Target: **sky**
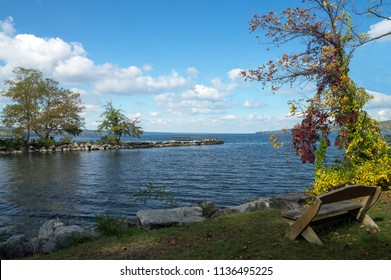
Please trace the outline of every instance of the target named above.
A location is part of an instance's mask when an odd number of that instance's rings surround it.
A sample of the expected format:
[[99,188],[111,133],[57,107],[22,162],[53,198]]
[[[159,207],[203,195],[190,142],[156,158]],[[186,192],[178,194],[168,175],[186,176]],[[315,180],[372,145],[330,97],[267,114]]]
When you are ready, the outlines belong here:
[[[101,1],[86,0],[0,0],[0,89],[5,89],[4,81],[13,78],[12,69],[19,66],[38,69],[47,77],[57,80],[63,87],[80,93],[85,109],[83,114],[86,129],[96,129],[101,119],[102,106],[110,101],[130,118],[137,118],[145,131],[165,132],[216,133],[249,133],[289,128],[301,120],[289,115],[288,100],[296,100],[311,94],[310,88],[291,87],[283,88],[279,93],[273,94],[259,83],[246,81],[239,75],[240,71],[252,69],[286,52],[290,53],[301,46],[295,45],[270,51],[249,30],[249,21],[255,13],[261,14],[303,5],[301,0],[284,1],[240,0],[122,0]],[[367,104],[366,110],[377,120],[391,120],[391,35],[378,41],[367,44],[358,49],[351,62],[351,76],[357,84],[366,88],[375,98]],[[361,16],[353,19],[359,30],[372,36],[391,29],[391,21]],[[9,101],[0,96],[0,109]],[[391,6],[389,6],[387,15],[391,15]]]

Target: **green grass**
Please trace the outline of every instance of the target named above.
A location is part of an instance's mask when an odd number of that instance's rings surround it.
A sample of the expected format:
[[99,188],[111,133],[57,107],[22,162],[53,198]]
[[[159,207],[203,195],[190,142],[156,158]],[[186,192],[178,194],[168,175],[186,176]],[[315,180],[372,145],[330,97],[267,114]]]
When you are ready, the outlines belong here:
[[370,211],[370,215],[379,226],[380,230],[371,230],[354,221],[341,221],[313,227],[325,244],[321,246],[311,244],[302,239],[292,241],[285,238],[285,233],[288,228],[287,224],[281,219],[279,210],[269,210],[264,212],[238,213],[224,216],[197,224],[186,226],[147,231],[139,229],[131,229],[121,236],[102,237],[94,238],[66,249],[48,255],[34,256],[31,259],[148,259],[201,259],[205,260],[218,259],[275,259],[279,260],[296,259],[300,260],[319,259],[391,259],[391,193],[383,193],[381,199]]

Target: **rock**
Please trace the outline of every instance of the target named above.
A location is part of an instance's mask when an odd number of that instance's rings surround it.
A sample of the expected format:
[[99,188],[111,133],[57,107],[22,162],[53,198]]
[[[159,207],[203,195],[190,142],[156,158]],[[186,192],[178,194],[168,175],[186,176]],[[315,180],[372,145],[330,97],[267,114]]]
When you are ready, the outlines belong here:
[[261,211],[269,209],[270,207],[269,199],[263,198],[261,198],[254,201],[249,202],[233,207],[229,207],[232,209],[239,212],[248,212]]
[[34,249],[32,245],[26,237],[25,235],[15,235],[10,237],[7,241],[2,243],[0,247],[1,255],[8,259],[21,258],[33,253]]
[[286,194],[281,196],[275,197],[269,199],[271,207],[273,208],[284,209],[294,209],[299,208],[305,205],[306,204],[309,197],[308,196],[305,192],[298,192],[296,193]]
[[56,228],[52,234],[47,237],[47,240],[44,241],[40,248],[40,252],[45,253],[50,253],[70,245],[75,239],[91,236],[91,234],[82,228],[78,226],[74,225],[68,226],[61,225]]
[[38,232],[38,237],[41,238],[46,238],[53,234],[56,228],[65,224],[58,219],[52,219],[47,221],[40,227],[40,228]]
[[35,245],[39,252],[44,253],[50,253],[55,251],[59,249],[70,245],[72,241],[76,238],[80,238],[92,236],[93,234],[82,228],[78,226],[74,225],[68,226],[64,224],[64,223],[57,219],[53,219],[44,223],[39,230],[38,234],[38,238],[33,241]]
[[179,225],[200,222],[202,222],[205,218],[202,217],[202,211],[201,207],[180,207],[178,208],[169,209],[161,210],[142,210],[137,212],[136,214],[140,221],[142,227],[147,230],[152,229],[166,227],[174,225]]
[[95,150],[99,150],[100,148],[100,146],[93,144],[90,148],[91,151]]
[[239,211],[231,208],[226,208],[224,209],[219,209],[211,215],[211,218],[216,218],[224,215],[231,214]]
[[209,201],[205,201],[203,202],[202,202],[198,205],[201,207],[202,211],[202,216],[206,218],[211,218],[213,214],[217,212],[219,209],[213,202]]

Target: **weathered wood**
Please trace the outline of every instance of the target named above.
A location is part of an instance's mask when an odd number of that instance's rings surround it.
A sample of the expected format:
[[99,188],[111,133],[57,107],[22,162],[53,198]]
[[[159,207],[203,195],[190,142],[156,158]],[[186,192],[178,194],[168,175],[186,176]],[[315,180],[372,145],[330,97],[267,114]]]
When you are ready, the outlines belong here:
[[321,245],[322,243],[311,226],[315,221],[331,220],[343,214],[347,213],[364,224],[373,228],[378,228],[375,222],[366,214],[368,210],[378,199],[380,195],[380,191],[377,187],[360,185],[354,185],[338,189],[317,197],[311,205],[307,208],[302,208],[286,211],[281,214],[285,221],[287,221],[290,226],[290,228],[286,235],[289,239],[293,240],[301,235],[309,242]]

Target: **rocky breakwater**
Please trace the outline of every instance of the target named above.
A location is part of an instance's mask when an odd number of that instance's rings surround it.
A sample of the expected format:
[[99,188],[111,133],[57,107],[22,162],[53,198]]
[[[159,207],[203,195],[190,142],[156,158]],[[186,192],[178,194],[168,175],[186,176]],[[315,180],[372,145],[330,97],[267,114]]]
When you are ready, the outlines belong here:
[[29,147],[28,151],[24,150],[19,150],[11,149],[4,147],[0,147],[0,154],[16,154],[25,152],[34,153],[34,152],[41,153],[64,152],[87,151],[111,150],[130,149],[154,148],[169,147],[195,146],[212,145],[217,145],[224,144],[224,141],[219,139],[213,138],[207,138],[199,140],[182,140],[160,141],[132,142],[122,143],[118,145],[105,144],[93,143],[89,142],[85,143],[79,143],[75,142],[70,144],[54,145],[50,147],[43,147],[39,148],[32,146]]

